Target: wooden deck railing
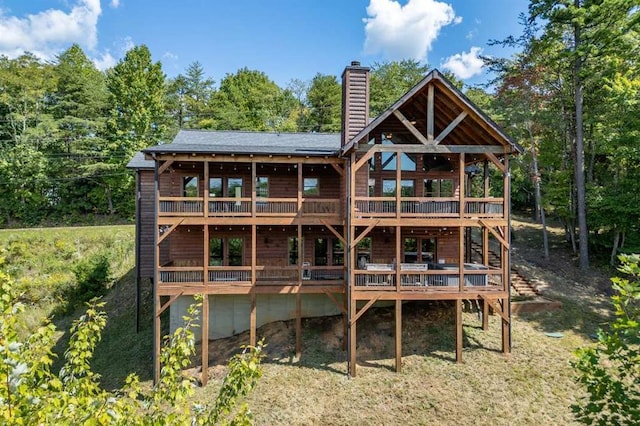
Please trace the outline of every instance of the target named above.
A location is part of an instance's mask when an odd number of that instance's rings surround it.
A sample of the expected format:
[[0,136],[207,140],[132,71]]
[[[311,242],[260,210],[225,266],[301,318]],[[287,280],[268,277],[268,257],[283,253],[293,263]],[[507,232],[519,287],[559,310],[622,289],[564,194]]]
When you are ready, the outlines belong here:
[[399,209],[395,198],[389,197],[355,197],[356,216],[360,218],[374,218],[395,217],[399,216],[405,218],[429,218],[436,217],[440,218],[477,217],[495,217],[502,218],[504,214],[504,198],[466,198],[464,212],[461,216],[460,207],[460,200],[455,197],[401,197],[399,205]]
[[[305,216],[334,216],[340,214],[341,204],[340,199],[307,198],[302,200],[301,208],[298,210],[298,198],[257,198],[254,210],[251,198],[219,197],[217,198],[209,198],[207,217],[225,217],[252,216],[254,211],[256,216],[289,217],[300,215]],[[201,197],[159,197],[158,216],[204,216],[205,199]]]
[[[251,266],[207,266],[205,275],[203,266],[164,266],[159,268],[159,279],[160,285],[222,285],[251,285]],[[321,281],[325,284],[329,282],[344,284],[344,266],[305,266],[302,270],[296,265],[283,267],[267,266],[256,266],[256,285],[283,284],[290,284],[301,283],[305,285],[315,285],[317,281]]]
[[[424,264],[401,264],[400,275],[400,287],[426,291],[430,289],[437,290],[438,288],[451,290],[459,288],[459,269],[455,266],[450,265],[442,269],[430,269]],[[397,272],[394,264],[368,264],[365,269],[355,271],[355,290],[396,290],[396,282]],[[464,288],[502,289],[502,269],[479,265],[465,265],[464,272]]]

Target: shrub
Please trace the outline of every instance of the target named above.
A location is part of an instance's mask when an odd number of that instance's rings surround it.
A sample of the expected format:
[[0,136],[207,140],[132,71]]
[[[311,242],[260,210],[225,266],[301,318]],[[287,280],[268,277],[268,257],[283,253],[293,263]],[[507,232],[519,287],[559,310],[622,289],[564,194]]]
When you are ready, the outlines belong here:
[[77,302],[85,302],[95,297],[101,296],[105,294],[111,279],[111,275],[110,256],[104,252],[100,252],[85,259],[80,260],[73,269],[77,284],[75,291],[74,300]]
[[192,328],[196,326],[194,320],[199,311],[199,301],[191,306],[184,326],[165,339],[161,352],[162,367],[159,381],[150,391],[143,391],[137,376],[133,374],[127,378],[125,388],[112,392],[101,389],[99,382],[100,376],[91,370],[90,363],[107,319],[101,309],[105,304],[94,299],[87,304],[87,312],[73,323],[69,345],[64,354],[65,362],[58,375],[51,371],[53,352],[55,327],[49,323],[35,330],[25,339],[21,339],[17,331],[17,314],[25,308],[17,300],[13,280],[0,270],[0,424],[23,424],[154,425],[175,424],[179,425],[234,424],[249,424],[250,414],[245,404],[234,410],[238,400],[254,388],[260,376],[261,346],[247,348],[231,360],[228,373],[215,401],[203,404],[191,404],[186,399],[193,394],[193,379],[183,374],[181,369],[189,364],[189,357],[195,352]]
[[571,364],[578,372],[577,381],[586,388],[587,396],[571,407],[577,419],[586,424],[611,425],[638,425],[640,417],[640,255],[619,255],[622,265],[619,269],[626,277],[612,277],[613,288],[616,293],[611,297],[616,317],[609,330],[599,330],[597,342],[593,347],[583,348],[577,351],[578,359]]

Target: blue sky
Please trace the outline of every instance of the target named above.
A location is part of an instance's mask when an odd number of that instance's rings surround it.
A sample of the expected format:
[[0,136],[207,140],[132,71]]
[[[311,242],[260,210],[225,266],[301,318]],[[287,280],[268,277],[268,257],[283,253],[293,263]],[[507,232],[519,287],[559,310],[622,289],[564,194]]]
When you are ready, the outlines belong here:
[[487,46],[488,40],[521,34],[517,16],[526,10],[529,1],[521,0],[233,0],[0,0],[0,53],[13,58],[26,50],[50,60],[73,43],[81,45],[89,57],[102,69],[113,66],[132,45],[147,44],[156,60],[161,60],[166,75],[173,76],[183,72],[190,63],[197,61],[202,64],[208,76],[219,82],[224,75],[245,67],[262,71],[283,88],[292,79],[310,80],[316,73],[340,75],[344,67],[355,59],[367,66],[377,61],[412,58],[443,70],[450,70],[470,85],[487,80],[477,55],[509,56],[512,52],[496,46]]

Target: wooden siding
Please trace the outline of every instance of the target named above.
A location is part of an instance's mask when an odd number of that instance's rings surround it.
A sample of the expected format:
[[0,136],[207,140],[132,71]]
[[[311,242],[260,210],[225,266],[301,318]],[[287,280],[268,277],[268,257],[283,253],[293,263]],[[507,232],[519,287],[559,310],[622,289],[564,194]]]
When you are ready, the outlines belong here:
[[348,142],[363,129],[369,124],[369,69],[361,67],[359,63],[353,63],[351,67],[347,67],[343,73],[342,96],[343,101],[342,114],[342,145]]
[[140,211],[138,212],[139,228],[135,231],[139,233],[139,240],[140,246],[138,252],[140,256],[140,278],[154,278],[155,251],[154,246],[154,228],[155,224],[154,211],[154,194],[155,190],[154,177],[154,172],[147,170],[141,170],[138,172],[140,188]]

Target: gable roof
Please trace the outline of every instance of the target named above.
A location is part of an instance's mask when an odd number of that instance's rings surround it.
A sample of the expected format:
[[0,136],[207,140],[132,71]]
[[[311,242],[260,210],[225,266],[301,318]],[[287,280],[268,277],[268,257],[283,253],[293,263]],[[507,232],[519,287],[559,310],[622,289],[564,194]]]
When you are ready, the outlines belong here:
[[146,148],[139,153],[128,163],[127,168],[153,168],[153,161],[144,159],[144,154],[190,153],[201,154],[263,154],[303,156],[338,156],[341,142],[339,133],[291,133],[239,131],[184,130],[180,130],[172,142],[168,144],[162,144]]
[[[471,144],[484,145],[488,144],[505,146],[510,148],[510,152],[523,152],[523,148],[504,132],[501,127],[492,120],[436,69],[432,69],[424,78],[386,110],[373,120],[362,130],[343,146],[342,151],[343,155],[347,153],[363,139],[380,128],[390,124],[403,126],[401,122],[395,117],[394,112],[407,107],[423,95],[429,85],[434,85],[437,89],[434,104],[434,115],[450,116],[445,119],[436,117],[440,122],[435,126],[445,127],[456,118],[458,112],[465,111],[468,115],[457,127],[465,130],[458,130],[461,136],[457,139],[465,139],[465,144]],[[448,136],[447,143],[455,144],[452,137]],[[453,133],[458,129],[454,128]]]

